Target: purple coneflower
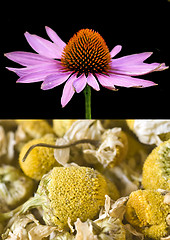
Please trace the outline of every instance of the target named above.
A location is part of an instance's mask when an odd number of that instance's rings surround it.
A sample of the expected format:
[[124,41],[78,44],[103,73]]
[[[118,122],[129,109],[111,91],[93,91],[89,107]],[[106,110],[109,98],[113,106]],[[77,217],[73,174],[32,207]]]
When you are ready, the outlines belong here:
[[161,71],[167,68],[165,64],[155,63],[148,64],[143,62],[151,56],[152,52],[145,52],[126,56],[115,59],[113,59],[121,50],[122,46],[118,45],[113,48],[110,53],[104,40],[98,32],[88,29],[83,29],[79,31],[71,38],[67,44],[61,40],[57,34],[50,28],[46,26],[46,31],[52,42],[36,35],[32,35],[27,32],[26,31],[25,36],[29,44],[37,53],[18,51],[12,52],[5,54],[6,57],[24,66],[24,68],[7,68],[7,69],[15,72],[19,76],[18,83],[30,83],[42,81],[41,89],[46,90],[51,89],[65,82],[61,100],[62,107],[65,107],[67,103],[71,100],[75,92],[79,93],[86,88],[87,102],[87,108],[90,108],[90,101],[89,96],[91,87],[97,91],[100,90],[99,82],[102,86],[112,90],[116,90],[115,86],[132,87],[139,87],[143,88],[158,85],[153,82],[134,77],[132,76],[138,76],[153,72],[154,71]]

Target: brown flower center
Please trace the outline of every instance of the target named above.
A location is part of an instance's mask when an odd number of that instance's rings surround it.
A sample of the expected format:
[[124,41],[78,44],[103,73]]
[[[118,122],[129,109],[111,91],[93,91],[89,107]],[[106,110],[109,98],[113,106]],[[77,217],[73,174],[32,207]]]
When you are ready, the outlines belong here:
[[61,63],[65,71],[72,71],[79,74],[80,76],[83,72],[87,77],[88,73],[105,73],[108,71],[111,58],[109,50],[104,40],[99,33],[89,29],[83,29],[74,34],[74,35],[69,41],[67,45],[65,46],[61,59]]

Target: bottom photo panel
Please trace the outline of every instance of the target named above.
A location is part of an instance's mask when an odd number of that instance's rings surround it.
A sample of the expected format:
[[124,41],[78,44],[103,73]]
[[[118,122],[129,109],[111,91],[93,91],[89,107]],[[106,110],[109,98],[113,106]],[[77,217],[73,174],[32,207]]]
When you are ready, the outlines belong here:
[[170,239],[170,120],[166,119],[101,119],[97,120],[55,119],[1,119],[0,124],[0,239],[5,240],[112,240],[136,240],[155,239],[166,240]]

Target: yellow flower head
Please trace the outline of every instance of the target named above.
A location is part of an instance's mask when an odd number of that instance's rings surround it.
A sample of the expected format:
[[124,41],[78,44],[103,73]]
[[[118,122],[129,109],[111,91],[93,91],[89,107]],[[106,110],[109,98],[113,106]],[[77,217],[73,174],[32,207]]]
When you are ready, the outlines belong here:
[[57,136],[62,137],[67,131],[76,120],[67,119],[63,120],[54,119],[53,122],[53,129]]
[[29,137],[34,138],[39,138],[43,136],[48,133],[53,133],[53,129],[52,128],[48,123],[47,121],[43,120],[16,120],[18,124],[22,127],[23,130]]
[[21,150],[19,157],[19,160],[20,166],[24,173],[31,178],[32,178],[36,180],[40,180],[44,174],[45,174],[51,170],[54,166],[59,166],[59,165],[54,157],[54,149],[50,148],[38,147],[34,148],[29,154],[24,162],[22,160],[27,151],[32,145],[40,143],[45,143],[52,144],[54,145],[56,140],[55,136],[52,134],[46,134],[44,137],[37,139],[32,140],[26,143]]
[[170,163],[169,165],[170,157],[170,140],[169,140],[162,143],[151,152],[147,158],[144,164],[143,169],[142,184],[145,189],[156,189],[161,188],[166,190],[170,190]]
[[68,219],[70,219],[73,224],[79,217],[81,221],[85,221],[88,219],[94,219],[99,212],[100,208],[105,205],[105,195],[109,192],[105,178],[97,171],[91,168],[85,167],[72,166],[70,167],[55,167],[46,175],[42,179],[38,188],[37,193],[41,197],[48,197],[44,208],[44,219],[47,224],[51,224],[56,226],[62,230],[68,226]]
[[129,199],[126,206],[126,211],[125,216],[127,221],[139,231],[143,233],[146,236],[152,238],[157,239],[164,236],[168,233],[168,226],[166,220],[167,215],[170,213],[170,207],[168,204],[164,203],[164,196],[163,196],[158,192],[154,190],[139,190],[132,192],[129,197]]

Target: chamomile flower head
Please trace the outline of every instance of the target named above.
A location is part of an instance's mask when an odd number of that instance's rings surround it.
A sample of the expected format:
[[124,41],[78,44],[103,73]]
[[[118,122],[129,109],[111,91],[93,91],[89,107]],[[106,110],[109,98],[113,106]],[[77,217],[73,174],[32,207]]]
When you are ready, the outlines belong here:
[[143,120],[129,119],[125,121],[127,122],[127,124],[131,130],[135,133],[141,143],[152,145],[153,144],[159,145],[162,141],[168,140],[170,137],[170,121],[165,119],[163,120]]
[[164,202],[164,197],[161,193],[154,190],[138,190],[136,191],[135,191],[130,194],[129,199],[126,206],[126,212],[125,216],[127,221],[139,231],[143,233],[146,237],[157,239],[159,239],[162,237],[166,236],[168,233],[168,225],[166,221],[167,216],[170,212],[170,206]]
[[70,119],[61,119],[63,120],[54,119],[53,122],[53,129],[57,136],[59,137],[63,137],[64,135],[69,129],[76,120]]
[[40,138],[46,134],[49,133],[53,133],[53,129],[52,128],[48,123],[47,121],[43,120],[32,120],[34,119],[27,120],[23,120],[20,119],[16,120],[17,123],[28,137],[28,138],[32,139],[33,138]]
[[153,150],[148,156],[145,162],[143,167],[142,180],[142,184],[145,189],[155,189],[162,188],[160,189],[170,190],[170,162],[169,164],[170,158],[170,138],[169,140],[162,143],[157,147],[153,149]]
[[59,166],[59,165],[54,156],[54,149],[50,148],[38,147],[34,148],[29,154],[27,158],[24,162],[22,161],[26,153],[31,146],[35,144],[42,143],[55,144],[56,138],[53,134],[46,134],[46,135],[40,138],[29,141],[25,144],[21,150],[19,157],[19,163],[22,170],[25,174],[25,175],[30,177],[31,178],[36,180],[40,180],[44,174],[45,174],[49,171],[55,166]]
[[21,64],[25,68],[7,68],[16,73],[19,77],[17,82],[22,83],[42,82],[41,89],[46,90],[51,89],[65,82],[65,84],[62,95],[61,100],[62,107],[64,107],[72,98],[75,92],[79,93],[88,85],[97,91],[100,90],[99,82],[104,87],[115,91],[115,86],[134,87],[148,87],[156,85],[154,82],[132,77],[143,75],[155,71],[161,71],[167,68],[165,64],[155,63],[148,64],[143,62],[151,56],[152,52],[145,52],[131,55],[115,59],[113,59],[121,50],[123,46],[117,45],[110,52],[103,37],[97,32],[91,29],[81,29],[71,37],[67,44],[61,40],[57,34],[50,28],[46,26],[46,31],[51,41],[45,39],[36,35],[33,35],[27,32],[25,34],[26,39],[30,45],[37,53],[26,52],[18,51],[5,54],[5,56],[11,60]]
[[89,219],[93,220],[97,217],[101,209],[105,203],[105,196],[108,195],[109,191],[105,177],[95,170],[88,167],[71,166],[67,167],[55,167],[49,172],[43,176],[39,184],[37,191],[34,196],[18,208],[10,212],[4,214],[0,214],[0,221],[8,220],[15,213],[19,214],[27,212],[31,208],[41,207],[43,210],[43,219],[47,225],[54,226],[60,231],[66,230],[70,224],[73,224],[78,218],[82,221],[85,221]]
[[[49,174],[42,178],[41,182],[37,191],[40,196],[46,196],[49,200],[49,206],[52,211],[52,216],[50,216],[49,221],[56,225],[61,229],[65,228],[68,224],[68,218],[70,218],[73,224],[79,217],[82,221],[86,221],[88,219],[93,219],[98,214],[101,207],[104,206],[105,200],[105,195],[108,194],[108,190],[107,183],[104,177],[94,169],[86,167],[81,167],[73,166],[71,167],[57,167],[53,168]],[[48,221],[48,215],[45,220]]]

